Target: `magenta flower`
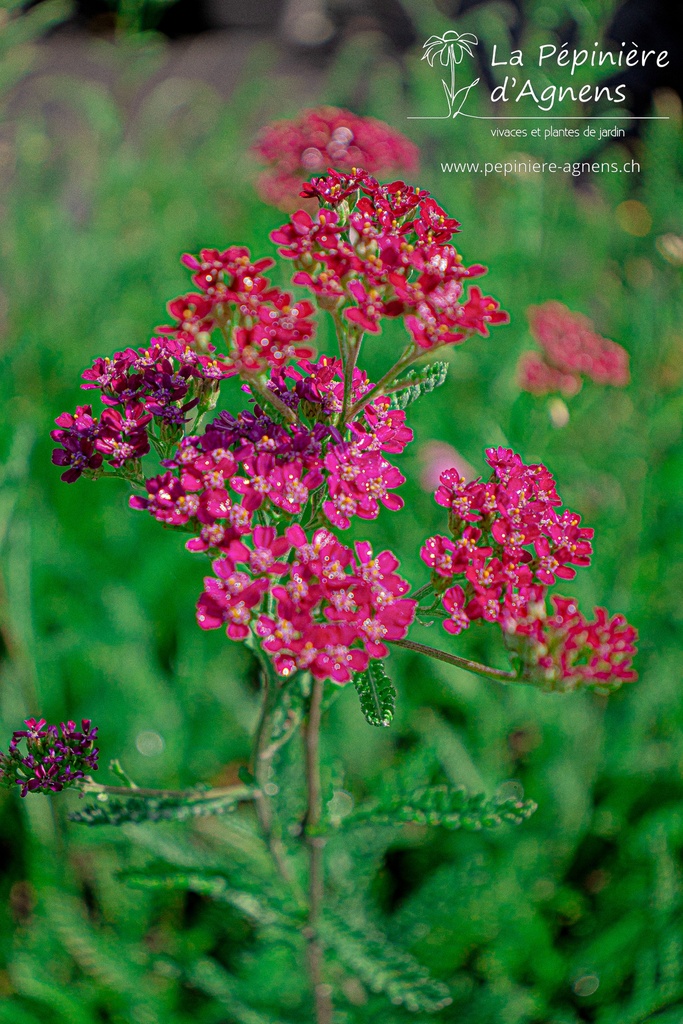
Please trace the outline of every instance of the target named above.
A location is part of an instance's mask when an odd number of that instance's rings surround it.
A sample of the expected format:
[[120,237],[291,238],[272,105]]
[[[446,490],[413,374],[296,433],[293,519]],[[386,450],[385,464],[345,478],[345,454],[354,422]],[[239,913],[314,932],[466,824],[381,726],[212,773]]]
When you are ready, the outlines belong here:
[[[387,642],[404,637],[415,613],[415,602],[406,597],[410,585],[395,572],[400,563],[388,550],[375,557],[369,544],[357,543],[355,553],[343,545],[327,530],[318,530],[309,538],[299,524],[287,528],[283,537],[270,528],[255,528],[251,545],[243,541],[231,545],[229,555],[213,562],[215,577],[208,577],[198,605],[198,621],[203,628],[217,628],[226,623],[229,638],[243,640],[252,632],[273,659],[277,671],[285,675],[305,668],[319,677],[343,683],[367,666],[368,657],[383,658],[389,654]],[[263,611],[263,598],[268,590],[276,613]],[[284,561],[291,550],[294,560]]]
[[468,564],[468,559],[462,550],[458,548],[454,542],[445,536],[436,536],[428,538],[421,550],[420,554],[423,561],[438,575],[449,579],[459,572],[464,572]]
[[443,625],[445,630],[453,635],[457,635],[470,626],[470,619],[464,607],[465,603],[465,595],[461,586],[457,585],[448,589],[443,596],[443,606],[449,614],[448,618],[444,619]]
[[92,415],[92,409],[90,405],[77,408],[74,414],[63,413],[55,421],[60,429],[51,431],[51,438],[63,446],[52,451],[52,461],[55,465],[66,468],[61,477],[64,482],[71,483],[78,479],[84,471],[100,469],[104,458],[96,448],[96,443],[100,430],[99,425]]

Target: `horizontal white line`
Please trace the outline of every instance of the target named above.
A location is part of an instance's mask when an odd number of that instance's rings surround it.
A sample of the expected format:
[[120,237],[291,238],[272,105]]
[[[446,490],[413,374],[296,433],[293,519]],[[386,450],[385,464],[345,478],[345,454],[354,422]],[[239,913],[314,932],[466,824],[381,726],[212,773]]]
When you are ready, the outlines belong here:
[[[602,119],[614,121],[623,120],[669,120],[670,116],[624,116],[596,115],[574,116],[553,115],[535,116],[518,116],[514,115],[504,116],[484,116],[468,114],[459,112],[456,116],[485,120],[548,120],[552,119],[573,120],[587,120]],[[448,115],[434,115],[430,116],[408,115],[406,119],[455,119]]]

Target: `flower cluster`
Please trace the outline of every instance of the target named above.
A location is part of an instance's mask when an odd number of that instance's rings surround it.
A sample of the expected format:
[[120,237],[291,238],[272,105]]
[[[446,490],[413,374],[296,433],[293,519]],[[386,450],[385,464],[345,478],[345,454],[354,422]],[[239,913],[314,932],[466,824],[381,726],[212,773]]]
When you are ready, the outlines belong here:
[[[543,671],[543,680],[604,684],[607,664],[616,682],[634,678],[629,666],[636,632],[619,616],[609,622],[601,609],[594,624],[587,624],[573,603],[556,598],[556,617],[547,618],[546,591],[559,580],[573,580],[577,568],[591,564],[593,529],[581,526],[581,516],[567,509],[562,510],[553,475],[543,464],[526,465],[518,454],[506,448],[487,449],[487,461],[492,470],[490,479],[466,482],[455,468],[443,471],[435,496],[436,502],[447,509],[450,537],[439,535],[428,538],[421,551],[422,560],[432,569],[432,585],[444,609],[443,628],[457,635],[479,618],[499,624],[512,650],[534,650],[533,664]],[[574,618],[569,618],[567,609],[572,607]]]
[[580,611],[574,599],[552,595],[552,614],[545,619],[532,615],[524,625],[531,628],[508,638],[510,648],[520,659],[520,670],[524,677],[548,689],[566,691],[590,685],[596,692],[607,693],[624,683],[634,681],[638,676],[631,666],[632,659],[636,652],[637,631],[620,615],[609,617],[605,609],[595,608],[593,621],[587,620]]
[[268,166],[258,179],[259,192],[265,201],[286,210],[294,210],[299,203],[301,181],[313,174],[320,174],[332,167],[346,172],[354,167],[363,167],[376,176],[387,176],[397,172],[416,174],[419,162],[419,150],[405,136],[381,121],[356,115],[349,111],[332,107],[304,110],[297,119],[274,122],[262,130],[253,148],[254,154]]
[[[51,436],[61,446],[53,452],[52,461],[65,469],[61,479],[72,483],[83,473],[96,474],[105,463],[135,479],[139,474],[139,459],[150,451],[150,440],[158,451],[164,454],[168,442],[178,441],[192,409],[197,420],[215,405],[221,381],[238,373],[247,378],[284,366],[291,357],[310,357],[314,351],[308,342],[315,330],[310,301],[293,302],[290,294],[272,286],[262,271],[272,265],[273,259],[252,260],[247,248],[234,246],[224,251],[202,250],[198,257],[186,255],[182,260],[193,272],[193,282],[199,290],[171,301],[168,310],[175,323],[160,327],[147,348],[119,351],[112,357],[98,358],[83,375],[83,390],[98,390],[105,410],[97,419],[90,404],[59,416]],[[218,336],[228,350],[220,354],[211,340]]]
[[[75,722],[69,721],[58,726],[46,724],[46,720],[31,718],[25,721],[26,730],[14,731],[7,754],[0,752],[0,782],[6,786],[20,785],[22,798],[32,791],[59,791],[76,783],[98,767],[98,750],[94,745],[98,730],[92,727],[90,720],[82,719],[81,730],[77,730]],[[25,740],[25,754],[19,747]]]
[[629,383],[629,357],[625,349],[616,343],[599,335],[590,320],[584,315],[572,312],[560,302],[550,301],[538,306],[529,308],[528,313],[532,336],[541,347],[541,352],[529,351],[522,354],[518,368],[518,378],[521,389],[540,395],[555,391],[569,397],[579,393],[584,375],[597,383],[623,387]]
[[[322,356],[316,363],[303,361],[270,381],[271,394],[296,416],[294,423],[276,423],[259,404],[235,416],[225,411],[210,423],[203,434],[183,438],[172,458],[163,461],[167,472],[145,481],[146,497],[135,495],[130,499],[131,508],[144,509],[165,525],[182,527],[198,534],[186,542],[189,551],[228,550],[233,542],[251,531],[255,512],[275,522],[301,515],[307,508],[311,522],[317,514],[339,528],[348,528],[352,516],[374,520],[382,505],[393,510],[403,507],[403,499],[390,492],[405,482],[404,476],[386,458],[384,453],[399,453],[412,438],[412,432],[405,424],[405,413],[392,407],[385,396],[367,404],[344,438],[334,425],[342,409],[344,388],[340,361]],[[355,401],[373,387],[363,371],[355,370],[352,396]]]
[[473,285],[466,291],[464,281],[486,274],[486,268],[478,263],[467,267],[450,240],[460,226],[426,192],[399,181],[382,186],[365,171],[354,170],[348,174],[334,173],[312,180],[301,195],[317,198],[323,207],[314,219],[303,209],[294,213],[288,222],[271,234],[282,256],[295,262],[294,283],[310,289],[322,307],[341,314],[348,325],[360,332],[379,333],[383,317],[403,317],[416,351],[431,351],[445,344],[459,344],[475,333],[487,337],[491,326],[508,322],[508,314],[500,310],[498,302]]
[[403,638],[414,616],[416,602],[404,596],[411,587],[396,572],[399,560],[387,550],[374,557],[369,543],[357,543],[354,550],[341,544],[328,529],[318,529],[309,536],[300,525],[291,525],[279,536],[273,527],[255,527],[249,546],[243,541],[232,542],[226,554],[212,563],[215,576],[205,578],[205,590],[198,602],[198,621],[201,628],[212,629],[227,623],[227,634],[232,640],[245,640],[253,630],[281,676],[287,676],[298,670],[307,670],[320,679],[328,678],[340,685],[349,681],[353,672],[364,671],[370,658],[385,658],[388,654],[387,641]]

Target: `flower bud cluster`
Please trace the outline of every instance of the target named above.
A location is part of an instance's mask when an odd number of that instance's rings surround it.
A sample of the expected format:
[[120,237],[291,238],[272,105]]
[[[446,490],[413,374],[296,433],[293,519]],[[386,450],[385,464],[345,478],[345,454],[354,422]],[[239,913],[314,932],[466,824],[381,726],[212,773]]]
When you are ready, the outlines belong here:
[[541,347],[541,352],[529,351],[522,354],[518,367],[519,384],[522,389],[539,395],[557,391],[570,398],[582,388],[582,376],[599,384],[623,387],[629,383],[629,355],[622,346],[599,335],[588,317],[571,311],[560,302],[550,301],[538,306],[529,308],[527,312],[533,337]]
[[[45,719],[38,720],[31,718],[25,721],[26,729],[13,732],[7,755],[0,751],[0,782],[6,786],[20,785],[22,798],[32,791],[60,791],[73,785],[98,768],[98,750],[94,745],[98,730],[92,727],[90,720],[83,719],[80,731],[72,720],[58,726],[47,724]],[[19,748],[24,741],[25,752]]]

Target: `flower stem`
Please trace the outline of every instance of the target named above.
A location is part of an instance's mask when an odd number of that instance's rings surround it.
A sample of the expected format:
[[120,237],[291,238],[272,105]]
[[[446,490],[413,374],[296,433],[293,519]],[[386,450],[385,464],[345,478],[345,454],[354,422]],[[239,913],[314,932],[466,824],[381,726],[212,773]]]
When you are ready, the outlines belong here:
[[399,374],[424,353],[410,346],[398,361],[387,372],[374,387],[355,403],[348,412],[340,426],[353,421],[364,408],[375,398],[385,393],[386,388],[392,383]]
[[215,788],[204,790],[188,789],[182,790],[147,788],[132,786],[113,786],[97,783],[90,779],[86,779],[76,786],[83,794],[104,794],[108,796],[159,799],[169,798],[190,799],[194,801],[207,801],[232,797],[236,801],[256,800],[259,792],[252,787],[242,786],[234,786]]
[[512,682],[522,682],[514,672],[507,671],[484,665],[466,658],[451,654],[414,641],[406,640],[395,640],[386,642],[427,656],[445,663],[453,665],[479,675],[487,677],[503,683]]
[[244,378],[255,393],[266,402],[279,412],[288,423],[301,425],[295,412],[291,409],[270,389],[265,384],[261,379],[255,376],[243,374]]
[[322,805],[319,744],[323,690],[323,680],[313,679],[309,712],[305,730],[305,755],[307,798],[306,827],[306,840],[309,852],[309,911],[307,925],[304,934],[307,940],[307,961],[310,984],[313,992],[316,1024],[333,1024],[333,1011],[329,986],[323,982],[323,949],[318,932],[319,923],[324,901],[324,855],[325,837],[316,834],[322,815]]
[[433,590],[433,584],[430,582],[428,582],[411,595],[412,599],[418,601],[428,594]]

